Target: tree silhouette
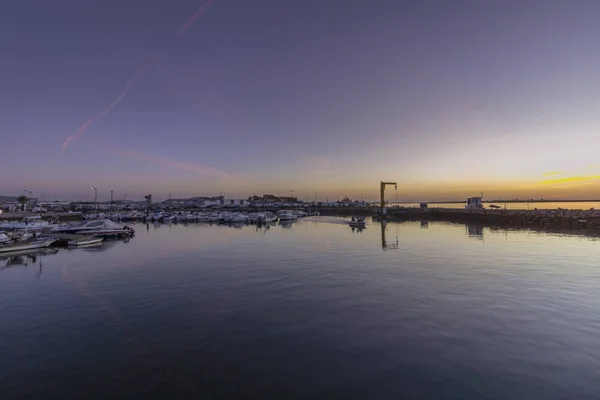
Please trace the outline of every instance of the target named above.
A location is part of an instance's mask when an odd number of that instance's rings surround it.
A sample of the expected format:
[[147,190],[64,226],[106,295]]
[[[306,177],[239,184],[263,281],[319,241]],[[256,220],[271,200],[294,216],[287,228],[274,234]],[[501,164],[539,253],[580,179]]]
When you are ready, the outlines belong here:
[[21,211],[25,211],[25,206],[30,199],[26,196],[24,195],[22,195],[18,197],[17,200],[21,205]]

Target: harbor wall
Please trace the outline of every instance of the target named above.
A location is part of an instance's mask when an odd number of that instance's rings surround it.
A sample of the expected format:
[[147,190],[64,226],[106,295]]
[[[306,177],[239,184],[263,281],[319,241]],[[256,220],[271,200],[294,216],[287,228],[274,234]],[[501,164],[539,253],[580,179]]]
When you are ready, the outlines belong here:
[[509,227],[533,227],[548,230],[595,230],[600,231],[600,210],[568,210],[564,209],[552,210],[476,210],[437,208],[431,208],[410,214],[387,215],[386,219],[391,221],[412,219],[444,221],[462,223],[479,223],[487,225]]

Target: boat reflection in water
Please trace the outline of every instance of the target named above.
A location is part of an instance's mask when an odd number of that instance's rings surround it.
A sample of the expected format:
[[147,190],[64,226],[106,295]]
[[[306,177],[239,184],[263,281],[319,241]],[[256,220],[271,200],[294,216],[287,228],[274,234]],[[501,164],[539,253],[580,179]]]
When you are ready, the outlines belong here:
[[352,232],[355,233],[362,233],[365,228],[363,227],[359,227],[361,228],[351,226]]
[[24,266],[26,267],[31,264],[34,265],[39,262],[39,269],[36,273],[36,278],[39,279],[42,273],[42,255],[50,255],[58,253],[59,249],[49,248],[42,248],[44,249],[24,250],[26,251],[8,253],[0,255],[0,270],[18,266]]
[[262,231],[264,235],[265,234],[269,231],[272,224],[273,223],[268,223],[264,224],[257,224],[255,228],[256,232],[259,232]]
[[423,229],[428,229],[429,225],[429,221],[427,220],[421,220],[420,224],[420,228]]
[[112,248],[118,244],[123,243],[129,243],[129,238],[124,240],[105,240],[101,242],[88,245],[82,245],[75,247],[69,248],[69,250],[74,251],[96,252],[103,252],[107,251]]
[[293,220],[280,220],[278,225],[285,229],[291,229],[294,222]]
[[467,224],[466,227],[466,232],[468,237],[483,240],[483,225],[473,224]]

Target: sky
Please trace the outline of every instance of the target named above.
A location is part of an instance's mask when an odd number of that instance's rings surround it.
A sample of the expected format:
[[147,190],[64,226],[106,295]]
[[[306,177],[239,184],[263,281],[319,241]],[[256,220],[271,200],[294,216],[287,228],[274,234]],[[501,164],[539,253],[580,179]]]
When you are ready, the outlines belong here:
[[307,199],[378,198],[380,180],[398,182],[398,191],[388,188],[388,195],[406,201],[461,199],[484,192],[487,198],[600,199],[600,78],[600,25],[597,21],[600,3],[593,0],[515,0],[493,1],[469,0],[285,0],[177,0],[4,0],[0,22],[0,195],[20,195],[25,189],[51,200],[93,200],[92,186],[98,187],[98,199],[133,199],[152,193],[155,199],[220,195],[236,199],[264,193],[296,196]]

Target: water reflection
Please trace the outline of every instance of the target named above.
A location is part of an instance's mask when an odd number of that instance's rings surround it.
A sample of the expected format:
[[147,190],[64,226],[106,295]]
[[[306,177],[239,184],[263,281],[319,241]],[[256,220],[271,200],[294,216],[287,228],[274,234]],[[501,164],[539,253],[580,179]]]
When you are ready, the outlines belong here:
[[272,223],[267,223],[269,224],[257,224],[255,227],[256,232],[262,231],[264,235],[270,230],[271,224]]
[[381,244],[383,251],[397,249],[399,248],[398,233],[398,223],[394,224],[396,225],[396,235],[395,244],[394,242],[390,243],[388,243],[386,236],[387,227],[387,223],[386,221],[382,221],[380,222],[381,232]]
[[99,243],[81,246],[77,246],[76,250],[79,250],[87,252],[103,252],[107,251],[119,243],[128,243],[129,239],[125,240],[117,240],[103,241]]
[[16,266],[27,266],[30,264],[36,264],[39,260],[40,266],[40,270],[39,274],[41,274],[41,263],[43,255],[47,255],[56,254],[59,250],[57,249],[49,248],[47,249],[41,249],[27,250],[19,252],[13,252],[0,256],[0,269],[10,268]]
[[293,224],[293,221],[280,221],[278,225],[285,229],[291,229]]
[[[244,383],[249,398],[317,397],[313,393],[328,393],[329,397],[410,398],[414,392],[431,399],[458,398],[600,398],[597,382],[599,303],[600,270],[596,266],[598,243],[582,237],[561,237],[526,231],[485,228],[485,244],[469,238],[484,236],[482,227],[431,221],[425,230],[421,221],[371,223],[366,229],[349,231],[343,218],[323,216],[275,227],[248,225],[240,231],[225,225],[191,224],[151,231],[134,237],[126,247],[109,241],[99,249],[63,250],[40,263],[40,256],[16,258],[11,262],[29,267],[0,270],[0,318],[3,333],[0,348],[0,383],[0,398],[80,398],[91,392],[103,399],[120,392],[138,398],[180,387],[192,398],[235,397],[230,382]],[[267,375],[276,378],[278,393],[262,383]],[[383,251],[398,248],[399,236],[403,237],[402,253]],[[334,378],[321,379],[327,370],[336,370]],[[408,371],[408,380],[397,380],[397,374]],[[197,380],[203,376],[209,387]]]
[[429,221],[427,220],[421,220],[421,221],[420,225],[421,229],[428,229],[429,225]]
[[483,240],[483,233],[484,227],[483,225],[475,224],[466,224],[466,229],[467,235],[471,238],[479,239]]

